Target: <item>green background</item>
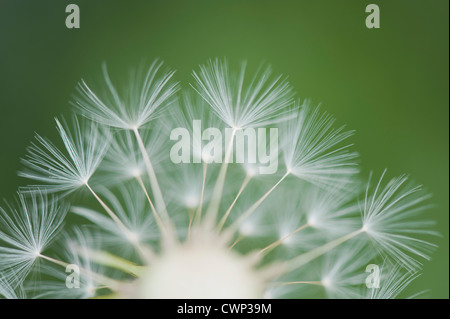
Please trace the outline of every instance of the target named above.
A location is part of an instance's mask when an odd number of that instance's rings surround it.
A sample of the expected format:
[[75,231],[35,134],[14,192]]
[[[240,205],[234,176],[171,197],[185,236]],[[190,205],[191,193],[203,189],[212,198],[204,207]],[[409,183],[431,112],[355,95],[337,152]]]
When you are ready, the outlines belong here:
[[[313,1],[228,1],[224,0],[194,1],[80,1],[45,1],[0,0],[0,197],[11,199],[18,186],[25,182],[15,175],[21,166],[19,162],[35,131],[50,138],[56,138],[53,117],[70,113],[69,99],[78,80],[82,77],[95,77],[100,71],[101,62],[106,60],[113,69],[123,70],[158,56],[178,71],[177,79],[186,83],[191,80],[190,71],[209,58],[226,56],[232,61],[247,59],[251,64],[270,63],[276,72],[286,74],[302,98],[311,98],[313,102],[320,103],[341,122],[358,131],[354,140],[361,157],[362,168],[366,175],[372,169],[379,174],[384,167],[389,168],[389,176],[408,173],[431,192],[436,207],[428,213],[438,222],[438,228],[443,236],[436,241],[440,246],[432,261],[425,264],[423,275],[414,283],[414,290],[431,289],[428,297],[449,298],[448,198],[449,175],[448,86],[448,1],[399,1],[395,0]],[[381,13],[381,29],[366,29],[365,24],[365,6],[370,3],[378,3]],[[65,8],[68,3],[78,3],[81,13],[81,28],[69,30],[65,26]]]

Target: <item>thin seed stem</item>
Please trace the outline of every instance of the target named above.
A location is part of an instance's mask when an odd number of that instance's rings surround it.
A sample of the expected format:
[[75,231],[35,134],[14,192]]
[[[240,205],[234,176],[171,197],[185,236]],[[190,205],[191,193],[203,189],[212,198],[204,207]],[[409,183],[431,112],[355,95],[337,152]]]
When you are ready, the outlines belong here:
[[143,157],[147,172],[155,199],[157,211],[161,213],[165,219],[169,220],[169,218],[163,196],[152,164],[141,136],[137,127],[133,130],[135,135],[141,152]]
[[161,222],[161,219],[155,208],[153,203],[149,195],[146,187],[142,179],[138,174],[136,177],[136,179],[141,187],[146,196],[147,199],[155,218],[158,221],[156,222]]
[[230,250],[234,248],[235,245],[241,241],[244,237],[243,235],[240,235],[235,241],[229,248]]
[[192,227],[192,223],[194,218],[195,213],[193,209],[189,209],[189,222],[187,234],[187,239],[190,239],[191,231]]
[[302,284],[319,285],[320,285],[321,287],[322,283],[321,281],[293,281],[289,282],[274,282],[273,285],[287,285]]
[[309,251],[288,261],[284,263],[282,267],[284,273],[292,271],[302,266],[315,259],[328,252],[351,239],[363,232],[360,228],[359,230],[355,231],[333,240],[323,245]]
[[92,261],[105,266],[114,268],[120,270],[133,276],[138,277],[142,272],[144,266],[140,266],[135,263],[112,254],[104,251],[97,251],[89,249],[82,247],[76,247],[77,250],[82,253],[86,253]]
[[254,213],[254,212],[263,202],[276,188],[290,173],[290,171],[287,171],[274,186],[273,186],[260,198],[249,208],[229,227],[230,231],[235,232],[244,221],[250,216]]
[[163,196],[152,164],[141,136],[139,132],[138,128],[136,128],[133,130],[141,152],[143,157],[147,173],[149,178],[152,191],[155,198],[156,207],[156,211],[161,214],[163,223],[168,235],[167,237],[166,243],[171,244],[177,241],[177,237],[173,227],[173,225],[169,216],[167,210]]
[[203,165],[203,171],[202,186],[199,204],[198,207],[196,214],[196,220],[199,221],[201,220],[202,213],[202,209],[204,197],[204,192],[205,188],[206,180],[207,169],[208,163],[204,162]]
[[160,230],[162,234],[164,239],[169,240],[169,238],[173,238],[174,236],[173,234],[171,235],[168,234],[168,230],[166,226],[161,219],[160,215],[158,214],[148,193],[147,189],[140,176],[136,176],[136,178],[138,182],[145,194],[150,205],[153,214],[157,223],[158,227]]
[[222,218],[218,226],[218,230],[220,231],[223,227],[225,225],[226,221],[228,218],[230,213],[236,202],[251,179],[251,176],[247,175],[246,176],[244,180],[238,193],[230,206]]
[[90,186],[87,182],[86,186],[108,214],[122,231],[127,239],[131,242],[140,254],[144,259],[148,260],[150,255],[152,255],[151,251],[148,248],[144,249],[141,245],[138,240],[136,240],[134,235],[123,223],[119,218],[109,207],[98,195]]
[[[81,271],[87,274],[93,278],[93,279],[102,284],[106,286],[110,289],[113,290],[117,290],[120,285],[120,282],[113,279],[105,276],[86,269],[77,265]],[[69,263],[41,254],[39,254],[39,258],[40,257],[55,264],[65,268],[70,265]]]
[[127,237],[130,233],[128,229],[119,218],[109,207],[97,194],[90,186],[87,182],[86,186],[101,205],[117,225],[124,233]]
[[308,225],[310,224],[306,224],[300,227],[288,234],[276,241],[262,249],[257,253],[266,255],[267,254],[272,250],[281,244],[286,240],[296,233],[310,226]]
[[230,140],[226,150],[225,158],[223,162],[216,182],[208,209],[206,214],[208,219],[207,218],[208,227],[215,223],[217,217],[220,204],[228,166],[231,155],[233,149],[234,139],[235,134],[237,129],[233,128]]
[[49,261],[62,267],[66,267],[71,264],[68,263],[57,259],[55,259],[53,258],[42,254],[39,254],[38,256]]

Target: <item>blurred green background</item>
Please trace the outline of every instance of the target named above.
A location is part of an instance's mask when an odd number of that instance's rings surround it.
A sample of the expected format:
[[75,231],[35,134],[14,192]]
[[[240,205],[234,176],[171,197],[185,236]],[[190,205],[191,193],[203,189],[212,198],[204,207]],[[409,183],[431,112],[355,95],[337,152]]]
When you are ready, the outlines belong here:
[[[0,0],[0,197],[11,199],[18,186],[25,182],[15,175],[21,166],[19,162],[35,131],[50,138],[56,138],[53,116],[70,113],[69,99],[78,80],[99,75],[101,62],[106,61],[112,68],[123,70],[158,56],[178,71],[177,79],[186,83],[191,80],[190,71],[211,57],[227,57],[232,61],[247,59],[251,64],[270,63],[276,72],[286,74],[302,98],[311,98],[314,103],[323,103],[323,108],[336,116],[338,121],[357,131],[355,139],[356,149],[361,153],[362,167],[366,176],[372,168],[378,174],[385,167],[389,168],[389,176],[408,173],[431,192],[436,207],[428,213],[436,221],[443,236],[436,241],[439,247],[431,262],[425,264],[423,275],[414,283],[414,290],[431,289],[428,297],[449,298],[449,219],[449,171],[448,18],[448,1],[376,0],[262,1],[227,0],[189,1],[124,1]],[[381,13],[381,29],[367,29],[365,25],[365,6],[370,3],[378,3]],[[65,6],[70,3],[78,3],[81,13],[81,29],[65,28]]]

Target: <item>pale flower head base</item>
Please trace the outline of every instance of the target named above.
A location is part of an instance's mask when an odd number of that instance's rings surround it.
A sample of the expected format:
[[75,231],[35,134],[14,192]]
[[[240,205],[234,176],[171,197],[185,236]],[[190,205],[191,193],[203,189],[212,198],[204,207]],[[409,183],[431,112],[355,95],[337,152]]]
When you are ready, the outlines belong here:
[[[9,298],[282,298],[320,297],[337,298],[396,298],[417,276],[424,261],[435,247],[429,240],[434,236],[433,223],[421,219],[429,196],[403,176],[386,180],[386,170],[375,184],[371,175],[367,183],[361,180],[355,151],[350,140],[354,132],[341,126],[335,128],[335,119],[308,101],[299,103],[290,84],[282,76],[273,76],[270,68],[261,68],[252,76],[248,74],[245,63],[235,70],[225,59],[214,59],[193,72],[193,89],[178,96],[179,85],[173,80],[174,72],[164,68],[159,59],[146,68],[138,68],[124,85],[111,79],[105,65],[103,69],[103,86],[97,90],[85,81],[80,82],[73,103],[84,119],[74,116],[70,123],[57,120],[57,129],[62,141],[54,143],[38,135],[23,161],[25,167],[19,174],[34,182],[19,192],[17,205],[6,204],[0,211],[0,297]],[[195,121],[218,130],[232,129],[231,139],[225,143],[222,163],[205,161],[204,151],[207,141],[200,139],[191,144],[192,163],[175,163],[170,160],[172,130],[181,126],[193,134]],[[263,141],[252,152],[260,147],[280,143],[279,151],[264,156],[277,164],[274,174],[260,174],[260,164],[233,161],[234,139],[243,129],[276,128],[278,133]],[[367,286],[367,265],[378,265],[381,270],[379,279],[380,291]],[[63,223],[67,213],[80,227],[65,227]]]
[[197,235],[184,244],[164,252],[161,256],[156,259],[137,283],[137,293],[134,297],[142,298],[181,298],[185,299],[226,298],[251,299],[262,298],[266,281],[262,273],[257,273],[255,261],[250,258],[246,258],[230,249],[215,233],[210,233],[204,229],[198,232],[206,232],[198,236],[197,229],[191,231]]

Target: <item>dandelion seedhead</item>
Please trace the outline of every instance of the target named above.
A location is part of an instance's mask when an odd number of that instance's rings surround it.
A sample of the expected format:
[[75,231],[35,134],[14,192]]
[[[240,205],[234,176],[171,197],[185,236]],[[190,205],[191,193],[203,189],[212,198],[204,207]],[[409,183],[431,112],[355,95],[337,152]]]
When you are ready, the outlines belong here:
[[341,298],[396,298],[419,273],[423,261],[429,259],[434,246],[428,237],[435,235],[432,222],[421,219],[429,196],[403,176],[387,180],[386,170],[376,182],[371,175],[366,183],[359,175],[357,157],[350,140],[354,132],[335,126],[335,119],[308,101],[299,103],[290,84],[280,76],[273,77],[269,68],[260,68],[254,76],[249,76],[244,64],[236,71],[223,59],[215,59],[193,72],[193,86],[180,92],[172,71],[164,69],[161,61],[155,61],[148,69],[140,68],[124,83],[113,82],[103,65],[103,86],[96,90],[81,80],[73,101],[78,113],[70,122],[55,120],[61,141],[53,142],[38,135],[23,161],[24,169],[18,174],[33,182],[19,190],[17,205],[6,204],[0,210],[0,298],[288,298],[318,297]]

